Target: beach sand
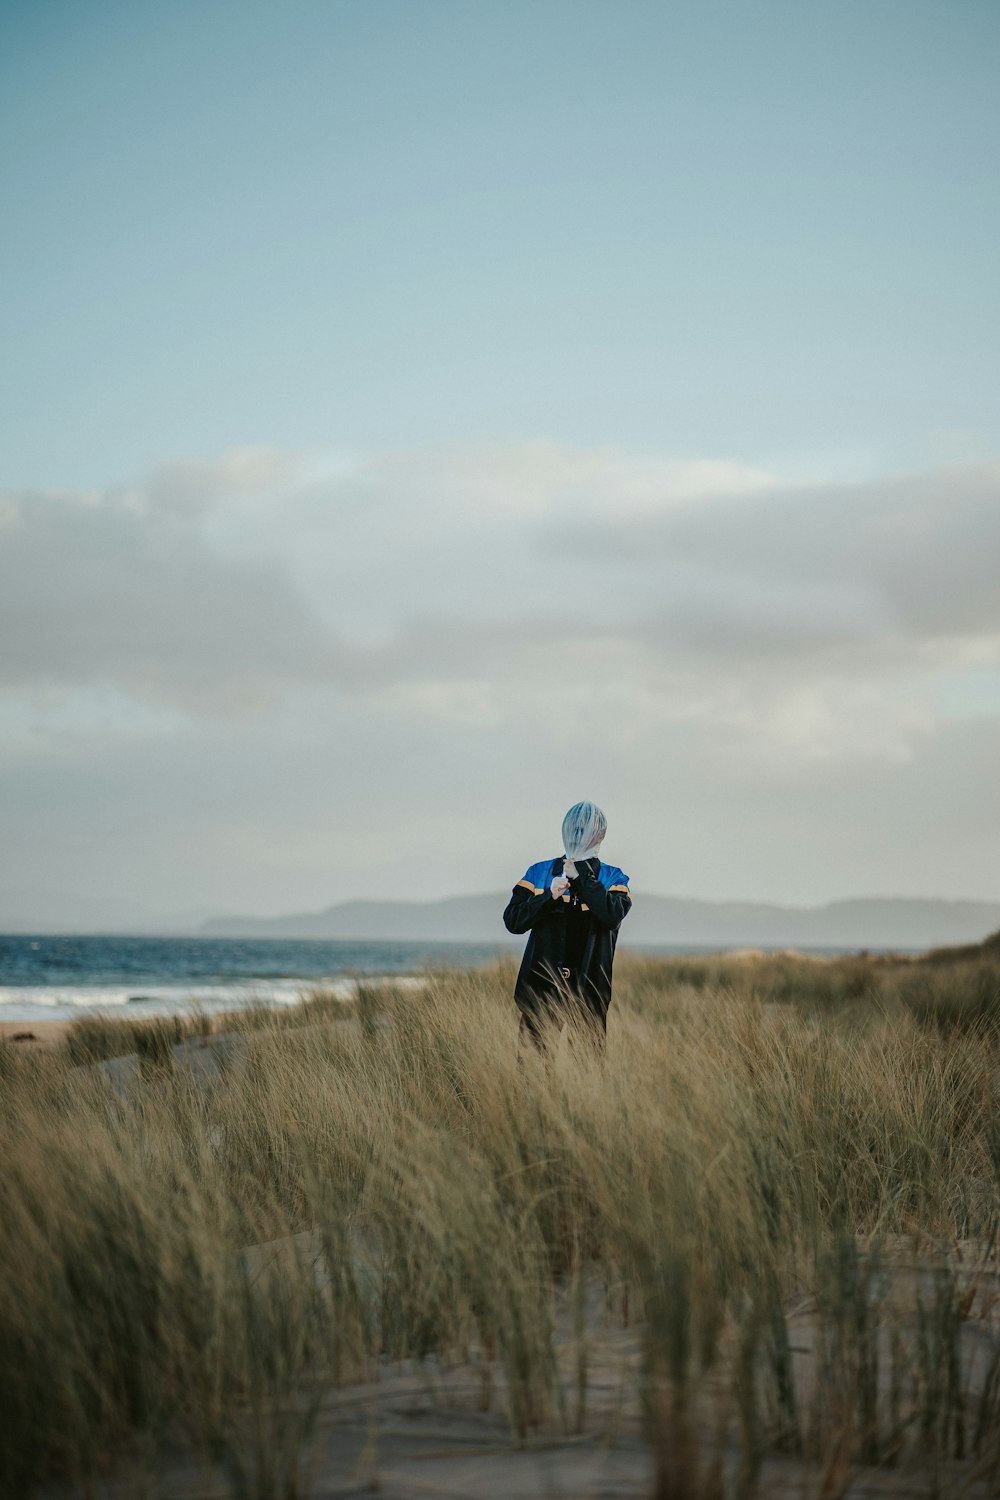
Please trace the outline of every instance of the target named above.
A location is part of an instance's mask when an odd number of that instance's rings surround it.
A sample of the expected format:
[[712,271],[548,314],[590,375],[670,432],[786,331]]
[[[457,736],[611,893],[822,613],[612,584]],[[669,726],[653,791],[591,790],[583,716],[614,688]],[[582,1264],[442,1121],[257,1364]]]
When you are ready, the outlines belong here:
[[0,1020],[0,1041],[15,1041],[20,1045],[38,1047],[57,1047],[64,1039],[71,1022],[64,1020],[21,1022]]

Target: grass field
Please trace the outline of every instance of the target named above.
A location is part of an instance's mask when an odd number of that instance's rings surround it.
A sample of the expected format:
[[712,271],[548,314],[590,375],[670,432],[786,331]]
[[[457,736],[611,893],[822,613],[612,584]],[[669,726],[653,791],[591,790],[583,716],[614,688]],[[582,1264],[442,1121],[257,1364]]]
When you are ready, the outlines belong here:
[[[743,955],[700,960],[620,959],[606,1064],[564,1041],[548,1073],[534,1057],[517,1065],[511,968],[430,977],[423,991],[363,990],[352,1014],[320,997],[297,1012],[225,1018],[241,1039],[209,1075],[178,1065],[175,1043],[212,1046],[208,1022],[152,1024],[142,1037],[109,1021],[80,1023],[58,1049],[0,1043],[0,1494],[87,1493],[127,1463],[154,1495],[167,1453],[192,1452],[238,1496],[285,1497],[308,1493],[319,1411],[329,1391],[370,1383],[401,1360],[436,1370],[458,1361],[478,1372],[480,1405],[503,1408],[512,1446],[588,1430],[597,1326],[631,1330],[636,1356],[626,1378],[637,1397],[650,1457],[651,1495],[753,1495],[776,1457],[803,1476],[802,1494],[844,1495],[860,1473],[905,1476],[904,1493],[996,1493],[1000,1468],[1000,1290],[995,1261],[1000,1217],[1000,955],[986,947],[924,961]],[[133,1082],[115,1082],[99,1060],[127,1050],[141,1056]]]

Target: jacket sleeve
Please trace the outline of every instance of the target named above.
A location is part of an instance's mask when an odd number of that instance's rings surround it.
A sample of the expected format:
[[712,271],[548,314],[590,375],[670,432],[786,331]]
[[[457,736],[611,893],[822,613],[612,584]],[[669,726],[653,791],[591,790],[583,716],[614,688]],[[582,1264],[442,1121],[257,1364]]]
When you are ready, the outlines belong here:
[[627,884],[618,884],[606,889],[598,878],[583,866],[571,884],[572,888],[582,902],[586,904],[593,918],[599,925],[611,930],[617,928],[631,908],[631,899]]
[[525,877],[514,886],[511,899],[503,915],[504,924],[509,932],[516,935],[522,934],[552,918],[556,904],[549,889],[539,890]]

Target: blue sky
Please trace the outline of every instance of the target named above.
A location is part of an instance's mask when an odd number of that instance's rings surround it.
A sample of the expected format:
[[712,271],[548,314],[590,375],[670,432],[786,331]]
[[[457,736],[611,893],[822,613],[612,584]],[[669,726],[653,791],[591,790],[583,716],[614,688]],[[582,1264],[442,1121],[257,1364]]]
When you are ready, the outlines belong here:
[[6,483],[104,484],[172,456],[206,456],[246,443],[342,449],[472,439],[625,443],[685,457],[707,453],[827,475],[996,453],[999,414],[995,363],[1000,321],[997,65],[1000,9],[992,3],[694,4],[412,1],[41,4],[4,6],[2,135],[5,269],[2,312]]
[[8,4],[0,8],[0,832],[11,863],[0,883],[0,913],[72,911],[85,894],[111,913],[294,909],[352,895],[440,894],[505,886],[556,839],[564,805],[586,795],[608,804],[616,860],[649,890],[806,902],[869,892],[1000,897],[991,820],[1000,745],[1000,604],[990,561],[1000,555],[999,6],[986,0],[826,3],[513,0]]

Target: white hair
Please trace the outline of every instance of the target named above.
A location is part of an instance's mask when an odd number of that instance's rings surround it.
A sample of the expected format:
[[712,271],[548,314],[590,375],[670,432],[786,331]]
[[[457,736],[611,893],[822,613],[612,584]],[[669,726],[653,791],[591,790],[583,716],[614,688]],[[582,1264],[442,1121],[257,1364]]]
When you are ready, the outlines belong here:
[[605,837],[607,825],[605,814],[596,804],[583,800],[570,808],[563,821],[562,828],[563,847],[567,858],[573,860],[592,856]]

